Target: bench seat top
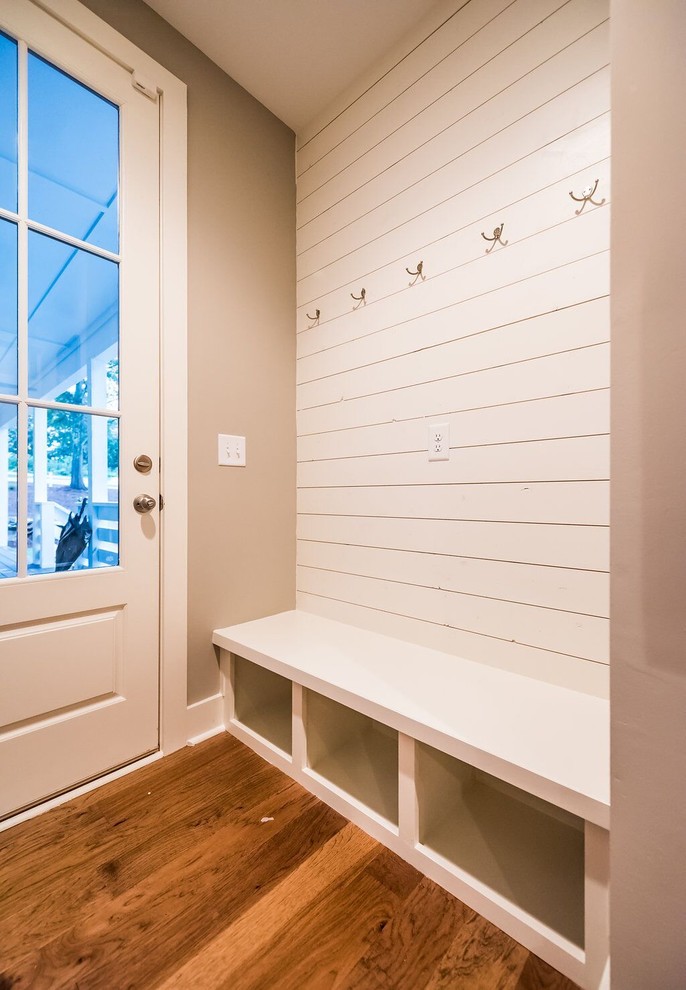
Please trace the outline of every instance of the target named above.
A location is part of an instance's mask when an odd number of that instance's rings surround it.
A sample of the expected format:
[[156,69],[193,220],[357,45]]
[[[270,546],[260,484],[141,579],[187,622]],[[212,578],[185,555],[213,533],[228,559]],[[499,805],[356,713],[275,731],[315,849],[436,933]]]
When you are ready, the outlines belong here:
[[604,828],[609,828],[609,704],[607,700],[298,610],[293,610],[213,631],[213,643],[389,725],[426,744],[461,759]]

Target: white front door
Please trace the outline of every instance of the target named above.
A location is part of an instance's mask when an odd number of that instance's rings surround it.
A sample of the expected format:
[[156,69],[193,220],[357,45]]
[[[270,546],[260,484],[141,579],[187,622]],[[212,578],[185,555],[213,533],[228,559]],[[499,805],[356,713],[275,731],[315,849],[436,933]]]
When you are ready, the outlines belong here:
[[[0,1],[0,304],[0,819],[156,750],[159,744],[159,504],[133,502],[140,494],[159,499],[159,104],[134,88],[131,73],[28,0]],[[138,455],[147,455],[149,465],[133,466]]]

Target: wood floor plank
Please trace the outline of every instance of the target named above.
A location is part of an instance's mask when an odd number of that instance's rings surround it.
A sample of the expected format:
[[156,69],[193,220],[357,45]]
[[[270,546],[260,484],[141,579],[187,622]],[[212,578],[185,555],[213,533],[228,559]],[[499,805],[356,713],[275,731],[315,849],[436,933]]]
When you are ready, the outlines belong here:
[[[309,915],[313,902],[317,902],[320,925],[326,924],[321,899],[333,886],[344,885],[351,874],[358,873],[378,852],[378,843],[350,824],[346,826],[230,925],[210,944],[205,947],[200,960],[192,960],[163,985],[163,990],[183,990],[191,985],[197,990],[230,987],[239,988],[274,984],[274,968],[278,974],[281,967],[274,953],[280,941],[281,955],[286,964],[297,958],[297,946],[302,936],[298,922]],[[288,942],[284,951],[283,936],[285,931]]]
[[412,866],[389,850],[384,848],[366,869],[369,874],[385,886],[402,901],[418,886],[422,879],[422,874]]
[[289,938],[285,931],[271,944],[267,953],[253,959],[234,985],[237,990],[253,990],[277,987],[281,990],[334,990],[354,967],[378,933],[384,929],[397,903],[397,898],[384,886],[364,871],[352,880],[331,891],[316,903],[312,903],[293,920],[294,937]]
[[4,896],[0,899],[4,902],[0,920],[0,944],[5,959],[16,957],[40,950],[47,940],[52,939],[65,932],[74,924],[74,920],[109,898],[106,879],[98,873],[97,869],[86,861],[82,863],[78,858],[78,853],[74,852],[59,861],[52,883],[46,884],[41,896],[40,886],[32,885],[25,898],[21,890],[15,889],[12,897]]
[[[21,836],[13,836],[14,828],[0,834],[0,889],[3,895],[0,899],[0,918],[9,910],[14,899],[26,900],[33,891],[38,899],[48,883],[60,884],[68,875],[74,864],[102,849],[105,844],[106,824],[98,815],[89,810],[80,810],[70,807],[56,809],[33,821],[23,823],[16,828],[21,830]],[[60,851],[59,859],[54,855],[57,847]]]
[[[70,928],[80,908],[88,903],[91,911],[134,886],[168,861],[226,824],[245,824],[250,813],[245,805],[265,800],[265,813],[271,806],[268,797],[278,803],[281,791],[291,784],[290,780],[233,740],[229,747],[213,745],[199,762],[189,767],[188,760],[175,760],[164,776],[166,785],[159,800],[155,795],[156,785],[149,779],[124,786],[118,780],[115,792],[90,803],[85,811],[81,802],[71,829],[61,826],[52,838],[60,843],[61,853],[57,867],[52,845],[46,846],[39,870],[32,842],[23,841],[23,860],[15,844],[12,869],[3,871],[0,917],[0,943],[7,954],[27,953]],[[20,907],[7,916],[12,893]],[[80,831],[82,842],[71,841]]]
[[499,990],[577,990],[574,985],[233,738],[224,734],[196,747],[187,748],[0,835],[0,990],[160,990],[222,990]]
[[439,966],[453,939],[455,926],[462,923],[464,905],[425,877],[409,896],[378,938],[336,990],[424,990],[435,969]]
[[225,760],[231,753],[236,754],[239,749],[234,745],[237,741],[223,733],[206,740],[201,746],[185,746],[162,759],[112,781],[104,786],[88,792],[75,799],[73,803],[83,810],[118,800],[132,793],[145,792],[159,785],[160,789],[173,794],[176,787],[180,785],[191,775],[201,773],[219,760]]
[[451,990],[457,986],[462,990],[516,990],[518,980],[529,955],[526,949],[475,912],[466,911],[464,920],[447,952],[425,990]]
[[225,792],[238,784],[242,779],[256,774],[276,776],[275,768],[268,766],[246,747],[241,747],[234,742],[228,747],[213,746],[213,758],[197,764],[187,762],[175,769],[173,775],[165,776],[165,786],[157,785],[154,780],[133,781],[113,795],[108,794],[92,805],[93,810],[117,829],[122,838],[135,839],[164,822],[167,816],[178,814],[204,803],[221,791]]
[[233,804],[228,798],[224,807],[203,809],[199,817],[195,807],[191,817],[178,820],[172,817],[161,825],[158,837],[152,836],[147,842],[131,847],[124,841],[103,843],[101,857],[85,858],[80,862],[72,857],[68,866],[61,867],[56,875],[57,889],[54,884],[46,884],[41,900],[32,897],[8,918],[0,919],[0,943],[8,954],[25,953],[36,950],[48,940],[65,932],[74,925],[82,908],[87,907],[91,915],[99,910],[105,911],[112,900],[130,890],[184,852],[198,848],[199,843],[221,829],[229,827],[243,829],[276,811],[289,813],[292,801],[301,801],[301,793],[285,775],[266,774],[261,777],[252,776],[241,784],[244,789],[253,788],[249,808],[235,800],[244,795],[240,787],[233,790]]
[[[35,819],[30,819],[0,834],[0,887],[6,900],[18,878],[24,898],[32,887],[43,890],[46,884],[59,879],[55,873],[54,844],[60,844],[60,866],[71,870],[66,858],[74,851],[82,860],[94,853],[100,856],[104,842],[113,846],[119,839],[103,827],[103,818],[112,822],[111,811],[112,803],[131,793],[146,797],[156,828],[164,814],[176,809],[179,797],[178,788],[192,775],[207,775],[208,764],[216,764],[217,759],[231,760],[239,753],[237,747],[232,745],[228,750],[220,738],[209,740],[205,747],[185,747],[164,760],[164,795],[158,795],[153,809],[148,792],[160,780],[161,764],[155,763],[58,807]],[[246,748],[241,748],[258,763],[262,762]],[[165,805],[163,801],[165,793],[168,799]]]
[[[124,893],[158,870],[170,859],[193,847],[227,825],[246,827],[255,821],[255,807],[259,807],[261,817],[273,817],[274,812],[282,806],[281,802],[288,803],[297,792],[292,789],[290,780],[280,774],[276,781],[271,773],[255,773],[226,789],[220,788],[215,798],[168,817],[162,824],[158,832],[148,836],[136,845],[125,845],[117,856],[106,860],[97,868],[107,879],[109,889],[114,896]],[[249,795],[249,807],[245,802]]]
[[[294,784],[295,800],[281,811],[279,824],[266,829],[259,822],[249,827],[227,826],[193,850],[165,865],[155,876],[108,903],[102,904],[89,916],[21,962],[19,969],[8,969],[9,976],[39,990],[72,990],[76,981],[80,990],[110,990],[118,986],[122,969],[132,987],[151,988],[201,950],[213,936],[346,824],[341,816],[315,801],[309,794]],[[156,953],[150,953],[149,944],[156,944]]]

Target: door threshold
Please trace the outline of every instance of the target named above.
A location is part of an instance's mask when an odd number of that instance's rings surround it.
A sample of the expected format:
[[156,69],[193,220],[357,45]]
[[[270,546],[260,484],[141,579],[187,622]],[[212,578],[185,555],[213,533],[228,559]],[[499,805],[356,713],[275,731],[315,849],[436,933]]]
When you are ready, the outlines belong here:
[[32,806],[0,821],[0,833],[8,829],[40,815],[110,782],[151,764],[161,759],[164,754],[159,750],[135,760],[107,773]]

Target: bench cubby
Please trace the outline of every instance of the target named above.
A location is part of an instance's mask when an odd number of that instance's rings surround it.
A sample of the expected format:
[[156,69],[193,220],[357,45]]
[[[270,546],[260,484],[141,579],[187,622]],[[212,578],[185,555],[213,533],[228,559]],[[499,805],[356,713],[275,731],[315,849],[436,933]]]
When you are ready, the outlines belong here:
[[236,721],[287,757],[292,755],[292,683],[289,679],[236,655],[233,660],[232,680],[234,696],[234,717]]
[[391,827],[398,827],[398,732],[386,725],[313,691],[306,691],[304,699],[307,769],[318,776],[323,782],[343,792]]
[[495,777],[423,744],[417,744],[416,775],[419,845],[430,857],[473,878],[582,949],[584,945],[584,820]]
[[606,700],[296,610],[214,631],[225,685],[225,728],[319,797],[587,990],[608,988],[609,788],[609,706]]

